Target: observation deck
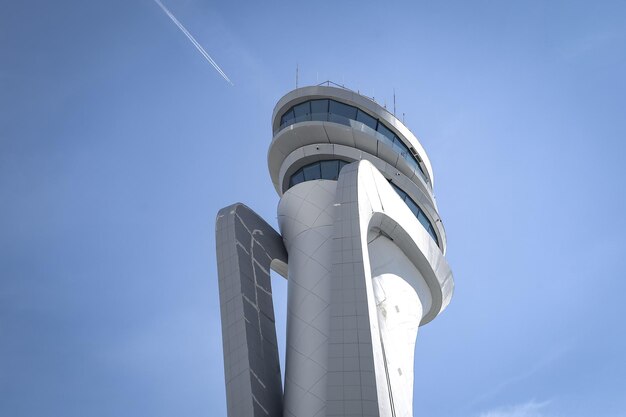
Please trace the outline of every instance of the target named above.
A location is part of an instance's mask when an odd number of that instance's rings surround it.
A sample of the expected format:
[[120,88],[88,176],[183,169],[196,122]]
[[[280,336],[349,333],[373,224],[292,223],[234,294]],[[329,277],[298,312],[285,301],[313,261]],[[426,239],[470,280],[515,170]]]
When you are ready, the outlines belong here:
[[367,159],[383,174],[434,240],[445,255],[446,243],[445,230],[438,213],[433,191],[433,170],[427,154],[416,136],[393,114],[370,98],[345,88],[326,85],[317,85],[299,88],[288,93],[279,100],[273,111],[272,120],[273,139],[268,152],[268,163],[271,179],[279,196],[298,183],[316,179],[336,180],[341,167],[347,163]]

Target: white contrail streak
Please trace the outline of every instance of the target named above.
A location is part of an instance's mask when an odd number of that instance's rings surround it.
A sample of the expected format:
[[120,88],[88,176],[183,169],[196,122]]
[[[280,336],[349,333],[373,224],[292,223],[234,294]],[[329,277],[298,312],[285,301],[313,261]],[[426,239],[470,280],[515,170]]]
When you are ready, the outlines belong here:
[[163,4],[160,0],[154,0],[157,4],[167,15],[185,35],[193,44],[196,48],[203,56],[216,70],[226,81],[232,85],[234,85],[232,82],[224,72],[205,50],[178,20]]

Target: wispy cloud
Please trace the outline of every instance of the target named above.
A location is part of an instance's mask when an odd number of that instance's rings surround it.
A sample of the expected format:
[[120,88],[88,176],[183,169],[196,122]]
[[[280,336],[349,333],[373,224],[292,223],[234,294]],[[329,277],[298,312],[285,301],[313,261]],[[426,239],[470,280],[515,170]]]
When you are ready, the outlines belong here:
[[206,51],[177,19],[164,5],[160,0],[154,0],[157,4],[166,14],[183,33],[193,44],[196,48],[203,56],[216,70],[226,81],[232,85],[234,85],[232,82],[224,72]]
[[478,396],[468,405],[468,409],[473,409],[477,405],[483,404],[497,396],[498,394],[514,385],[531,377],[570,351],[573,345],[573,342],[569,342],[557,347],[546,353],[533,364],[520,372],[504,379],[483,394]]
[[481,413],[478,417],[546,417],[550,416],[546,412],[545,408],[549,405],[550,401],[538,402],[531,400],[527,402],[520,404],[492,409]]

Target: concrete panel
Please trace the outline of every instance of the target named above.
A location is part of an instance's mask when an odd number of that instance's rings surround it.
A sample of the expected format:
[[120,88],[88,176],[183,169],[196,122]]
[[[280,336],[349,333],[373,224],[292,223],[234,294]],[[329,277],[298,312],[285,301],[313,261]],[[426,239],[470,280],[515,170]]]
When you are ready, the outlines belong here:
[[397,167],[397,162],[400,157],[391,147],[380,141],[377,141],[377,152],[376,156],[383,160],[388,162],[393,165]]
[[378,140],[371,130],[365,132],[354,130],[353,131],[355,146],[360,149],[364,150],[364,151],[373,155],[376,155],[377,151],[377,144]]
[[343,125],[336,123],[324,122],[324,127],[327,133],[330,142],[342,145],[351,147],[355,147],[354,139],[351,127]]
[[237,203],[222,209],[218,214],[216,222],[216,236],[225,373],[228,417],[282,417],[282,388],[271,290],[270,269],[272,263],[287,264],[287,254],[280,235],[255,213],[243,204]]
[[296,133],[297,139],[297,143],[299,146],[303,146],[316,143],[328,143],[329,141],[325,127],[325,122],[302,122],[297,124],[297,129],[293,129]]

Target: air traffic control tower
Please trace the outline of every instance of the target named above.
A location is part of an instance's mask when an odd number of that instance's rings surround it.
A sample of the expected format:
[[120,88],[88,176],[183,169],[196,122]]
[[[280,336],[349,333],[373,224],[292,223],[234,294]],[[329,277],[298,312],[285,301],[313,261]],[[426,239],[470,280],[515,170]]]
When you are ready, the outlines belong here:
[[[451,271],[445,258],[446,236],[433,194],[433,171],[428,157],[416,137],[391,113],[371,99],[350,90],[328,86],[312,86],[293,90],[278,101],[272,116],[273,137],[268,154],[269,173],[280,200],[278,207],[279,233],[241,202],[222,209],[217,216],[216,232],[228,417],[303,417],[348,416],[413,417],[414,348],[419,327],[433,320],[450,302],[454,285]],[[288,279],[287,336],[284,393],[282,386],[271,293],[270,268]]]

